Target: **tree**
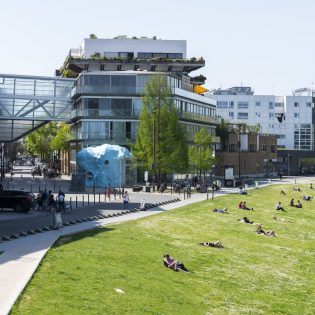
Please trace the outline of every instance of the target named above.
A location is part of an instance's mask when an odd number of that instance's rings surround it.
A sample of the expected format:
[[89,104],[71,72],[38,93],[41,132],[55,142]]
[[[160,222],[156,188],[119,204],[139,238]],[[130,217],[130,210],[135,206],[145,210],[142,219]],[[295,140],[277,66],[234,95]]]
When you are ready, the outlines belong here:
[[50,122],[45,125],[30,134],[26,136],[24,141],[27,151],[33,155],[40,155],[41,159],[49,161],[52,158],[53,150],[51,146],[51,143],[57,133],[57,122]]
[[65,123],[61,123],[58,128],[55,137],[52,139],[51,144],[51,148],[54,150],[60,151],[64,151],[69,152],[70,148],[70,140],[74,139],[73,138],[73,136],[70,130],[70,125]]
[[220,138],[221,144],[224,151],[227,147],[229,134],[229,126],[222,118],[220,125],[219,124],[216,128],[216,136],[219,136]]
[[186,172],[188,165],[188,150],[185,132],[178,119],[177,111],[173,103],[171,90],[167,83],[166,76],[155,76],[146,84],[143,97],[136,142],[132,148],[134,159],[138,167],[144,170],[152,170],[153,174],[153,185],[156,178],[159,187],[161,176],[168,173],[181,172]]
[[210,170],[212,166],[213,166],[215,162],[215,158],[213,156],[213,150],[211,146],[212,142],[212,138],[211,135],[207,134],[206,129],[202,128],[199,132],[195,134],[194,141],[195,145],[189,148],[189,157],[192,168],[199,171],[200,181],[203,173],[203,180],[204,182],[205,172]]

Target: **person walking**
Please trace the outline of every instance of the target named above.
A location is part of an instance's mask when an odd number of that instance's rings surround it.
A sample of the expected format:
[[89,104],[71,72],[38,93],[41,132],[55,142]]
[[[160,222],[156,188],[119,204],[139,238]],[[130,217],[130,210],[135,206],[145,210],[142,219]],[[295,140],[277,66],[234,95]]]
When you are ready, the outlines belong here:
[[129,198],[128,191],[125,191],[123,197],[123,209],[126,210],[127,210],[129,201],[130,201]]

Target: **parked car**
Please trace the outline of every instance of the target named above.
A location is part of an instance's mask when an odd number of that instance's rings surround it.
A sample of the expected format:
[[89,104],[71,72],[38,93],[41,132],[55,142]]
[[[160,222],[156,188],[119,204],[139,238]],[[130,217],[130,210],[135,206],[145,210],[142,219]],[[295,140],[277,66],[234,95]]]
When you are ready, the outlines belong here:
[[35,203],[35,195],[32,193],[27,191],[19,190],[4,190],[0,191],[0,208],[12,208],[14,211],[19,212],[26,212],[30,210],[31,210]]

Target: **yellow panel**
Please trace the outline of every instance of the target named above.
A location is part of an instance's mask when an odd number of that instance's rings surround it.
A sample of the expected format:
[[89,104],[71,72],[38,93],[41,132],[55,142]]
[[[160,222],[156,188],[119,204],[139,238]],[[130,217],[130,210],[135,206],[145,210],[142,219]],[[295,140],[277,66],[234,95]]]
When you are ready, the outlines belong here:
[[201,94],[209,91],[209,90],[205,88],[200,85],[194,85],[194,93]]

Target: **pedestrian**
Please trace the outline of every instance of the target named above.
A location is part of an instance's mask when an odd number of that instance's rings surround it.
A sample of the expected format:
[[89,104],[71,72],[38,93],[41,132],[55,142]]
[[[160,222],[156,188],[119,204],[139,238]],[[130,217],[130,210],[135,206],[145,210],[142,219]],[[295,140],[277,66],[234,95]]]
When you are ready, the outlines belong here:
[[42,194],[42,205],[43,211],[46,211],[48,206],[48,194],[46,188],[45,188],[44,192]]
[[3,186],[1,182],[0,185],[0,191],[3,191]]
[[123,197],[123,209],[126,210],[127,210],[129,201],[129,198],[128,191],[125,191]]
[[107,195],[109,202],[111,199],[111,189],[109,186],[107,189]]

